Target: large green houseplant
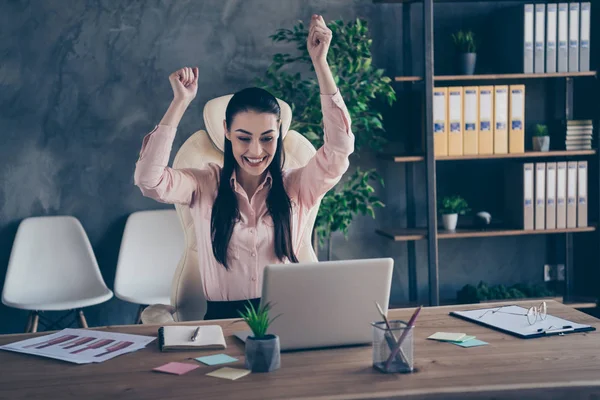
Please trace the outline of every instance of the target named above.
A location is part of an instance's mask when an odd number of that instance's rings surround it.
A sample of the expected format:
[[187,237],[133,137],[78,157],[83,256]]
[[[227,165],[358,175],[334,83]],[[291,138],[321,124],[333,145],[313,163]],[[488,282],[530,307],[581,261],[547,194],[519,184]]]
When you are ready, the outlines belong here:
[[[373,41],[368,34],[367,24],[362,18],[346,23],[341,19],[326,23],[334,36],[328,52],[328,62],[352,119],[352,131],[361,133],[356,135],[354,158],[364,147],[377,151],[382,149],[386,142],[380,106],[391,106],[396,97],[390,78],[384,75],[382,69],[373,68],[370,49]],[[323,143],[322,116],[319,86],[313,71],[312,63],[306,47],[308,29],[301,20],[291,29],[279,29],[270,37],[274,42],[293,43],[296,49],[296,54],[281,53],[275,54],[264,78],[257,79],[257,85],[269,90],[275,95],[289,103],[294,113],[290,129],[300,132],[318,149]],[[341,231],[346,235],[348,227],[356,214],[376,216],[373,209],[384,205],[376,196],[370,182],[374,180],[384,181],[372,170],[362,171],[358,169],[349,179],[326,194],[322,200],[316,222],[315,232],[320,245],[331,242],[331,233]],[[329,246],[328,260],[331,256],[331,246]]]

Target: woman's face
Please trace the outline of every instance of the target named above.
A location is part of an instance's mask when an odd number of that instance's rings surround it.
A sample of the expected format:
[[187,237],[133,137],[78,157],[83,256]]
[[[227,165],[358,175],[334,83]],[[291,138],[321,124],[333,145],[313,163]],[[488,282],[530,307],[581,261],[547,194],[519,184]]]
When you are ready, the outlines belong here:
[[277,149],[277,141],[279,133],[279,125],[276,115],[269,113],[258,113],[249,111],[238,113],[234,118],[231,125],[231,130],[227,132],[227,127],[224,120],[224,125],[227,139],[231,141],[233,153],[234,157],[242,171],[252,176],[259,176],[263,174],[270,164]]

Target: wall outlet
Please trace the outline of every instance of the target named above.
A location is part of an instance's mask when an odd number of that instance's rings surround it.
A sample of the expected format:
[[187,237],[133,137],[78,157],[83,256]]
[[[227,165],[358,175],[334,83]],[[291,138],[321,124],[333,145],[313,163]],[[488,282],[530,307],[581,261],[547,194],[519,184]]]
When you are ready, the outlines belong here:
[[546,264],[544,267],[544,282],[555,281],[565,281],[565,264],[559,264],[555,265]]

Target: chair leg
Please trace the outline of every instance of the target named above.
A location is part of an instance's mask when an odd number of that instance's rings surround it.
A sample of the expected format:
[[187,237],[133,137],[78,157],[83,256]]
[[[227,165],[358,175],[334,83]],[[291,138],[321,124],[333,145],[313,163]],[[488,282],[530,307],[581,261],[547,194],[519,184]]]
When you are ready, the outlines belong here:
[[88,325],[84,315],[83,310],[79,310],[78,313],[78,321],[81,328],[88,328]]
[[33,311],[28,314],[28,319],[25,331],[25,333],[27,333],[31,332],[33,321]]
[[30,333],[36,333],[38,328],[39,316],[38,312],[37,311],[33,311],[35,312],[32,312],[32,321]]
[[144,305],[140,305],[138,309],[138,311],[135,324],[140,324],[141,322],[142,312],[144,311],[145,307]]

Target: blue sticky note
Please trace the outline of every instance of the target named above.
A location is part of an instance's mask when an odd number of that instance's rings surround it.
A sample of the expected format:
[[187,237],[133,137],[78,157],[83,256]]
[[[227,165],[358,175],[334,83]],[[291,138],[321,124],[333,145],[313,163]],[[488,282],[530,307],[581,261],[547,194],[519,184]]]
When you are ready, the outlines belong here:
[[203,363],[207,365],[216,365],[229,363],[234,362],[239,360],[225,354],[217,354],[215,355],[207,356],[195,358],[195,360],[196,360]]
[[489,343],[476,339],[472,339],[464,342],[454,342],[452,343],[462,347],[473,347],[486,345]]

